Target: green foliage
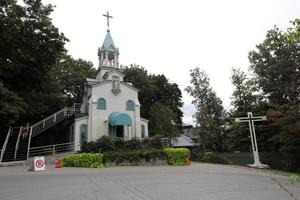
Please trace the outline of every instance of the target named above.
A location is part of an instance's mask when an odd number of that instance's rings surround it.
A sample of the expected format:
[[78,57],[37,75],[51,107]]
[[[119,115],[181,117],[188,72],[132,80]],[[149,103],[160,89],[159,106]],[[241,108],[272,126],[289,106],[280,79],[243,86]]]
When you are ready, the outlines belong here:
[[232,164],[234,163],[230,160],[222,156],[218,155],[214,153],[205,153],[200,159],[201,162],[215,163],[220,164]]
[[94,142],[96,141],[91,141],[89,142],[83,142],[81,145],[81,152],[88,153],[98,153],[100,148],[100,145],[98,141]]
[[[0,3],[0,71],[0,79],[3,85],[1,89],[6,88],[4,93],[5,97],[3,113],[0,113],[7,117],[5,121],[1,120],[0,126],[2,127],[15,122],[23,122],[34,121],[42,115],[57,107],[50,108],[46,105],[53,103],[60,104],[60,96],[57,92],[57,88],[50,78],[49,72],[52,66],[61,55],[65,52],[64,45],[67,40],[53,25],[49,16],[53,10],[52,5],[43,5],[41,0],[26,0],[21,2],[14,0],[7,0]],[[9,99],[13,100],[9,103],[5,103]],[[11,105],[15,109],[8,109]]]
[[55,80],[60,92],[63,96],[67,98],[69,104],[79,102],[81,102],[84,89],[84,79],[87,77],[92,78],[96,78],[96,69],[94,68],[92,63],[81,59],[74,59],[68,55],[64,55],[53,67],[51,71],[52,78]]
[[25,110],[25,105],[20,97],[15,93],[4,87],[3,83],[0,80],[0,100],[1,98],[0,105],[0,124],[12,124],[17,121],[20,116],[20,115],[24,114]]
[[[150,118],[150,111],[154,103],[157,102],[161,103],[164,106],[168,106],[172,111],[175,115],[175,120],[174,118],[176,124],[182,124],[183,113],[180,108],[182,107],[183,103],[181,99],[182,97],[181,91],[176,83],[170,83],[168,79],[163,75],[158,75],[148,74],[147,70],[142,67],[137,66],[133,64],[130,68],[126,68],[124,72],[125,76],[124,81],[132,83],[135,88],[139,89],[139,100],[142,106],[141,109],[141,116],[142,116],[148,119]],[[150,125],[149,130],[150,136],[156,134],[152,129],[152,125]]]
[[300,164],[299,160],[300,152],[300,90],[300,70],[299,66],[300,54],[300,47],[299,32],[300,22],[297,18],[290,27],[285,32],[276,27],[276,26],[268,32],[264,41],[257,45],[255,50],[249,52],[250,72],[254,75],[252,79],[248,78],[245,73],[238,69],[233,69],[232,82],[235,87],[232,104],[234,108],[228,116],[227,121],[226,139],[225,144],[227,150],[233,151],[237,150],[246,151],[250,148],[249,131],[247,124],[237,124],[232,120],[236,117],[246,116],[246,112],[252,111],[256,115],[267,115],[268,121],[255,124],[258,146],[258,150],[263,151],[278,152],[284,157],[285,163],[284,168],[287,170],[295,171],[300,169]]
[[100,153],[81,153],[79,154],[73,154],[65,156],[62,161],[64,167],[77,167],[94,168],[99,168],[103,167],[103,155]]
[[81,152],[90,153],[102,152],[117,151],[131,150],[148,149],[160,149],[164,147],[164,145],[161,139],[157,137],[141,139],[135,138],[133,138],[129,140],[124,140],[123,138],[117,137],[106,136],[102,136],[101,138],[96,141],[86,142],[84,142],[81,146]]
[[133,149],[135,150],[111,151],[105,152],[103,153],[104,157],[104,161],[107,163],[115,163],[117,164],[129,162],[130,163],[137,163],[143,161],[149,162],[157,160],[165,160],[165,156],[163,150],[157,149]]
[[169,165],[183,165],[185,164],[185,160],[190,158],[190,153],[189,149],[183,148],[164,148],[163,150],[166,155],[167,159]]
[[232,101],[231,103],[234,107],[234,111],[237,116],[244,115],[245,115],[251,110],[253,110],[253,107],[258,104],[261,100],[262,99],[261,95],[256,94],[254,93],[258,91],[258,87],[253,79],[248,78],[248,77],[245,72],[238,68],[233,68],[232,70],[231,81],[234,87],[234,91],[232,95]]
[[222,140],[222,135],[223,127],[222,129],[223,121],[222,123],[223,112],[224,112],[221,99],[217,96],[215,92],[210,85],[210,81],[208,76],[205,72],[200,70],[201,69],[197,67],[191,70],[190,69],[191,82],[190,80],[191,86],[185,87],[185,91],[191,95],[194,99],[192,102],[195,106],[197,110],[195,115],[196,121],[196,134],[198,138],[199,143],[204,151],[208,145],[212,150],[219,150],[223,148]]
[[295,41],[289,40],[279,28],[275,27],[275,28],[269,31],[268,32],[264,41],[256,46],[258,48],[249,53],[249,60],[251,64],[250,69],[254,74],[260,88],[267,97],[270,102],[276,105],[280,106],[285,105],[295,107],[293,106],[299,105],[300,88],[300,72],[299,68],[300,50],[299,40]]
[[297,42],[298,41],[299,43],[300,37],[300,19],[295,19],[295,20],[291,22],[293,26],[288,28],[286,33],[285,34],[285,35],[289,40],[293,42]]
[[179,136],[180,132],[178,125],[175,125],[174,122],[176,118],[176,116],[168,106],[165,106],[158,102],[157,102],[152,105],[149,115],[150,113],[149,120],[150,120],[149,124],[152,128],[152,132],[156,135],[163,138],[168,138],[168,142],[170,147],[172,145],[171,143],[172,139],[174,139]]
[[143,138],[142,143],[144,148],[148,148],[153,149],[151,148],[157,149],[161,149],[165,146],[160,137],[149,137],[144,139]]

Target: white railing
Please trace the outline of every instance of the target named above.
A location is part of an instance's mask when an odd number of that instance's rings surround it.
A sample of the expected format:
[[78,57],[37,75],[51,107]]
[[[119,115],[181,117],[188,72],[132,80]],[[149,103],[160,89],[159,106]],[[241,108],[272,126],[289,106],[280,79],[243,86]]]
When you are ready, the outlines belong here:
[[38,122],[33,125],[32,126],[32,132],[33,130],[32,137],[33,137],[41,132],[46,129],[54,125],[58,122],[62,120],[66,117],[71,114],[71,108],[67,107],[53,114],[39,122]]
[[59,153],[68,152],[74,152],[75,147],[75,143],[73,142],[71,143],[65,143],[50,145],[35,147],[30,148],[29,151],[29,157],[37,156],[42,155],[50,155],[54,156]]
[[17,154],[18,149],[20,140],[21,130],[22,132],[21,128],[22,127],[20,127],[17,139],[16,146],[15,144],[15,149],[14,160],[16,160]]
[[32,127],[30,127],[29,140],[28,139],[27,153],[27,161],[29,157],[29,152],[31,143],[32,131]]
[[32,137],[36,136],[37,135],[44,130],[49,128],[57,123],[70,116],[74,114],[86,113],[86,109],[84,107],[83,108],[81,103],[76,103],[72,106],[74,107],[66,107],[53,114],[46,118],[32,125]]
[[8,133],[6,137],[6,139],[4,143],[1,151],[0,162],[2,162],[3,156],[8,142],[12,129],[13,128],[9,127]]

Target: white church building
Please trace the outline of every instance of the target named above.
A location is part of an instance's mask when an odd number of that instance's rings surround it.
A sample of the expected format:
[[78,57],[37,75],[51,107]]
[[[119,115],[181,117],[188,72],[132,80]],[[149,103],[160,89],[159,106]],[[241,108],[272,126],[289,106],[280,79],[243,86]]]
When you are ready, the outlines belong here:
[[84,95],[81,109],[86,111],[87,114],[83,116],[75,118],[75,121],[72,127],[73,134],[77,151],[80,147],[80,144],[84,141],[94,141],[105,135],[108,136],[114,136],[128,139],[136,137],[139,138],[144,138],[148,137],[148,120],[140,117],[140,104],[138,98],[138,90],[133,87],[131,83],[124,82],[124,69],[120,68],[119,61],[119,50],[114,43],[109,28],[108,29],[103,44],[98,50],[99,64],[98,74],[97,74],[96,79],[86,78],[85,80]]

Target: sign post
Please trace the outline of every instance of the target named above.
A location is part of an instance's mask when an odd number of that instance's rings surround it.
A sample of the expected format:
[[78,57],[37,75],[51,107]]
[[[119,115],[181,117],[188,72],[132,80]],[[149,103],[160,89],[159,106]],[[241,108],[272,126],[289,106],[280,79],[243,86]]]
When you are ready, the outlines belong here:
[[44,171],[45,169],[45,158],[43,157],[34,157],[34,171]]
[[268,166],[261,163],[259,157],[259,153],[257,143],[255,130],[254,123],[256,121],[266,121],[268,117],[264,116],[260,116],[254,117],[252,113],[253,112],[247,112],[247,117],[245,117],[235,118],[235,122],[248,122],[249,126],[250,135],[251,139],[252,149],[254,159],[254,163],[249,165],[249,166],[253,167],[262,168],[267,168]]

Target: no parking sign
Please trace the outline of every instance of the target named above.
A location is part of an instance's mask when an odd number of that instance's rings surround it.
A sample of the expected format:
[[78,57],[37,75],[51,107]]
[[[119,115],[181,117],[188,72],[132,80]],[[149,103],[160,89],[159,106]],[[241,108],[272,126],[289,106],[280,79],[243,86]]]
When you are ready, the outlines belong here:
[[34,171],[44,171],[45,169],[45,158],[43,157],[34,157]]

